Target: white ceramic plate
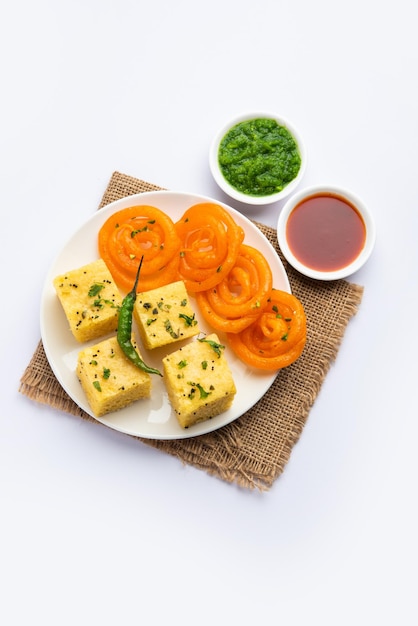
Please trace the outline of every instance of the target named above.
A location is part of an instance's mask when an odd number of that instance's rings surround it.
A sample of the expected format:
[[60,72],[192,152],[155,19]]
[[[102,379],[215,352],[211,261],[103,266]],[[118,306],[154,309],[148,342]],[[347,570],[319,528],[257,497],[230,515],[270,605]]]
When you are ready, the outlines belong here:
[[[245,231],[245,243],[256,247],[263,252],[273,272],[275,288],[290,292],[290,286],[282,262],[272,246],[256,226],[240,213],[222,203],[203,196],[169,191],[156,191],[138,194],[113,202],[95,213],[69,240],[52,265],[46,278],[41,301],[40,319],[42,340],[48,360],[56,377],[69,396],[87,413],[102,423],[115,430],[132,435],[152,439],[179,439],[192,437],[213,431],[233,421],[252,407],[266,393],[278,373],[266,373],[249,368],[236,358],[225,342],[222,334],[217,334],[226,347],[225,355],[230,365],[237,388],[237,392],[232,407],[221,415],[184,430],[179,425],[169,403],[163,380],[156,376],[152,376],[152,397],[148,400],[141,400],[119,411],[97,418],[92,413],[75,372],[78,353],[82,347],[73,337],[69,330],[66,318],[53,286],[53,277],[98,259],[97,237],[100,227],[111,214],[129,206],[145,204],[156,206],[177,222],[189,206],[201,202],[216,202],[226,208]],[[162,356],[178,348],[181,344],[173,344],[163,352],[147,351],[141,348],[145,362],[160,369]],[[213,332],[200,317],[196,307],[196,316],[203,332]]]

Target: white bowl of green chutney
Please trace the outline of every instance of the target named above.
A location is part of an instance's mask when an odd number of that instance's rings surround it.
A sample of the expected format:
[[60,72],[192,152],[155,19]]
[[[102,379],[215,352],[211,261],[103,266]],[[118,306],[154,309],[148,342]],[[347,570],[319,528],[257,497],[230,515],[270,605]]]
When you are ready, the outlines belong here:
[[298,132],[289,121],[278,115],[266,112],[249,112],[237,116],[222,127],[216,135],[210,147],[209,164],[211,172],[218,186],[229,196],[243,203],[254,205],[264,205],[282,200],[291,194],[300,183],[306,168],[306,149]]

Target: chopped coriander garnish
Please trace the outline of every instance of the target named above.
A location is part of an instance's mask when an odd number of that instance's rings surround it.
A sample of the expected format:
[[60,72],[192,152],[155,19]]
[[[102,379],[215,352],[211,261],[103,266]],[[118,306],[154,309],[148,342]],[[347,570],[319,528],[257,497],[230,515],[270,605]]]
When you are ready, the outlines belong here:
[[178,333],[176,333],[172,327],[170,320],[167,319],[164,324],[166,330],[170,335],[173,339],[177,339],[179,337]]
[[199,391],[200,395],[200,399],[205,399],[209,396],[211,392],[209,392],[205,391],[203,387],[198,383],[190,382],[187,383],[192,387],[191,391],[189,395],[189,398],[193,398],[196,392],[196,387]]
[[136,234],[141,233],[139,232],[144,232],[148,231],[148,226],[144,226],[143,228],[139,229],[138,229],[131,231],[131,238],[134,238]]
[[94,283],[96,284],[91,285],[91,286],[88,292],[88,296],[91,297],[97,296],[104,287],[104,284]]
[[218,343],[212,340],[207,339],[203,338],[198,339],[198,341],[208,343],[212,348],[215,352],[219,359],[221,357],[222,349],[225,349],[225,346]]
[[195,314],[194,314],[191,316],[185,315],[187,314],[180,313],[179,316],[179,318],[183,319],[185,321],[185,325],[189,327],[191,326],[195,326],[197,324],[197,320],[195,318]]
[[118,304],[117,306],[113,301],[106,299],[101,298],[97,298],[94,302],[93,305],[98,308],[104,308],[102,307],[106,304],[112,307],[113,308],[118,308]]

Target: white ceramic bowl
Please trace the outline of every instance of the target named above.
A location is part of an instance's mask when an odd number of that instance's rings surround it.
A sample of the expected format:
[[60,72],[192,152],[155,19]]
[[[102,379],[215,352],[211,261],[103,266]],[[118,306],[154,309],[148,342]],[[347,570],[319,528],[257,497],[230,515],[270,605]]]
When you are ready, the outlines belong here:
[[[376,235],[375,223],[371,214],[364,202],[350,191],[331,185],[318,185],[299,191],[287,200],[280,213],[277,226],[277,235],[280,248],[284,256],[291,265],[302,274],[311,278],[328,281],[344,278],[359,270],[369,258],[374,247]],[[364,244],[359,247],[355,257],[341,266],[322,270],[319,266],[314,267],[305,260],[303,262],[296,250],[295,242],[292,243],[293,250],[289,244],[289,219],[297,208],[308,199],[327,196],[333,197],[347,203],[361,216],[365,232]],[[331,249],[337,240],[336,228],[330,226],[330,222],[324,217],[315,217],[314,224],[310,224],[309,231],[304,245],[306,250],[310,244],[313,250],[317,245],[325,259],[325,250]],[[342,249],[349,240],[348,229],[338,226],[340,241],[338,249]]]
[[[260,206],[276,202],[285,198],[297,188],[304,174],[306,167],[306,150],[299,134],[293,126],[284,118],[271,113],[259,111],[242,114],[236,117],[223,126],[216,135],[210,147],[209,160],[209,164],[211,172],[216,182],[223,191],[231,197],[243,203]],[[301,157],[301,163],[299,171],[295,178],[291,181],[279,192],[269,195],[259,196],[249,195],[238,190],[229,183],[224,176],[220,168],[218,158],[219,147],[222,140],[227,133],[236,125],[242,122],[260,118],[265,119],[273,119],[281,126],[285,127],[289,131],[296,143]]]

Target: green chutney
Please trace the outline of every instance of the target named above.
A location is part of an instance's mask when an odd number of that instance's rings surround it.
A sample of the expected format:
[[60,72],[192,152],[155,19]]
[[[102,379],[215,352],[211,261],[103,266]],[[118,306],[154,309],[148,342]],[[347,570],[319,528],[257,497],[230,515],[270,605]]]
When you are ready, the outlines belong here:
[[296,141],[290,132],[273,119],[265,118],[257,118],[241,122],[232,127],[221,140],[218,152],[218,162],[223,175],[230,185],[243,194],[254,196],[268,196],[282,191],[297,175],[301,166],[301,157]]

